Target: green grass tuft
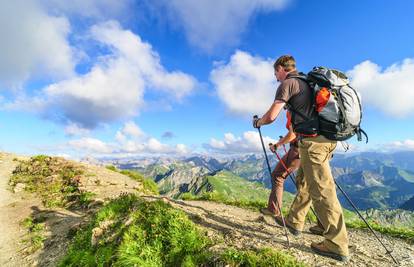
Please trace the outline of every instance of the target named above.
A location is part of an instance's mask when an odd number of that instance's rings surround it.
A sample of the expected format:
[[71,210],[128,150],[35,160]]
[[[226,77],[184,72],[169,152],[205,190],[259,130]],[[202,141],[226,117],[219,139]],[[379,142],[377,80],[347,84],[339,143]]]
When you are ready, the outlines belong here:
[[42,248],[43,248],[44,242],[46,240],[45,233],[45,224],[43,219],[35,219],[31,216],[29,216],[21,222],[21,224],[28,232],[28,237],[24,239],[23,240],[24,243],[28,243],[29,247],[28,246],[28,251],[29,253],[33,253]]
[[61,158],[39,155],[33,157],[26,161],[21,161],[14,171],[9,183],[13,187],[20,183],[25,184],[25,191],[37,193],[41,197],[43,204],[47,207],[63,207],[69,203],[78,201],[84,193],[78,188],[80,176],[83,174],[83,170],[72,163]]
[[229,249],[224,252],[221,256],[221,260],[228,264],[227,266],[235,266],[246,267],[250,266],[261,267],[267,267],[271,266],[276,267],[292,267],[307,266],[304,264],[299,262],[293,257],[287,254],[282,253],[269,248],[265,248],[256,251],[252,250],[244,251],[233,249]]
[[[186,266],[215,266],[219,263],[230,266],[303,266],[292,257],[270,249],[259,251],[227,250],[222,254],[214,254],[208,250],[214,244],[188,217],[185,213],[161,201],[147,202],[132,194],[128,194],[111,201],[99,210],[89,225],[77,233],[73,243],[70,247],[66,256],[60,261],[59,266]],[[92,235],[97,232],[102,234],[98,237]]]
[[118,171],[116,167],[113,165],[109,165],[105,166],[106,169],[111,170],[117,172]]
[[[151,202],[145,202],[141,199],[133,195],[125,195],[104,206],[96,215],[92,223],[75,237],[74,243],[69,250],[68,255],[61,261],[60,266],[75,266],[79,264],[89,266],[106,266],[110,265],[121,266],[180,266],[184,262],[191,261],[197,263],[204,258],[203,249],[209,244],[209,240],[200,232],[184,213],[161,201]],[[96,246],[91,245],[92,230],[109,221],[114,221],[98,242]],[[128,225],[125,224],[130,221]]]

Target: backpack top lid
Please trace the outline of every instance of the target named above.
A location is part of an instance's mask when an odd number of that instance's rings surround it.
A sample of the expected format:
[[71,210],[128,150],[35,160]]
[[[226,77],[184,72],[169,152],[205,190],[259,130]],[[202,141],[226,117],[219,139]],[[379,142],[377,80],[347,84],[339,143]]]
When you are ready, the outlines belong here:
[[314,67],[308,74],[308,79],[311,81],[315,82],[315,83],[324,87],[341,87],[349,84],[349,80],[345,74],[337,70],[331,69],[329,69],[325,67]]

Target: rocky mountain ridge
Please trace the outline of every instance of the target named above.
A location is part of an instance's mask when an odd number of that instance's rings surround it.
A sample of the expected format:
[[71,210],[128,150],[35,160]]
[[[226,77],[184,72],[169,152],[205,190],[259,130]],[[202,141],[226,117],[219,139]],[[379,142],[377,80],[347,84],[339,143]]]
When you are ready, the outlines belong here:
[[[392,154],[370,153],[363,153],[355,155],[337,154],[333,158],[331,164],[334,177],[356,203],[359,209],[393,209],[401,207],[411,209],[411,203],[407,201],[414,196],[414,172],[411,168],[405,169],[408,165],[401,161],[405,159],[410,160],[411,155],[414,159],[414,153],[403,152]],[[150,164],[146,165],[141,161],[135,169],[154,179],[160,186],[163,193],[173,192],[175,194],[184,190],[197,179],[210,173],[225,170],[251,181],[260,182],[270,189],[270,180],[265,161],[263,156],[254,154],[224,159],[218,159],[206,156],[195,156],[176,160],[156,159],[152,160]],[[295,185],[288,180],[285,186],[287,191],[295,193]],[[351,208],[342,195],[338,194],[345,207]],[[118,164],[119,168],[131,168],[131,163]],[[269,156],[271,167],[276,165],[276,158]]]

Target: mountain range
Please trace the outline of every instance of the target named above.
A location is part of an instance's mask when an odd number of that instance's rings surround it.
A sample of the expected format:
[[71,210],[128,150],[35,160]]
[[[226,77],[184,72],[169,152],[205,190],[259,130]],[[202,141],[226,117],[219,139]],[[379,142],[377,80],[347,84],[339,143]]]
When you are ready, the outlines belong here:
[[[414,210],[414,152],[382,153],[370,153],[355,154],[335,154],[331,162],[332,170],[335,179],[355,203],[359,209],[395,209],[400,208],[410,210]],[[231,175],[235,179],[241,178],[251,182],[258,182],[270,189],[270,181],[266,163],[262,155],[251,154],[227,159],[204,156],[196,156],[178,159],[164,158],[142,159],[111,162],[121,169],[134,169],[153,179],[158,183],[161,193],[173,196],[199,188],[205,181],[207,176],[214,177],[224,171]],[[295,193],[295,188],[291,181],[286,181],[285,187],[288,192]],[[352,208],[339,191],[338,195],[342,204],[347,208]],[[276,166],[275,157],[269,157],[271,166]]]

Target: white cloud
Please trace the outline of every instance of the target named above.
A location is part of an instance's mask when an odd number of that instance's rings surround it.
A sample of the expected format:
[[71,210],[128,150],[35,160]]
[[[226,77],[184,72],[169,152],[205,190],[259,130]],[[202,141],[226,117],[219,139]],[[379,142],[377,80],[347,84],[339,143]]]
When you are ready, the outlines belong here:
[[273,61],[269,59],[263,59],[259,57],[255,57],[243,51],[237,51],[231,56],[230,60],[227,64],[221,63],[217,64],[210,74],[210,78],[215,87],[220,100],[224,103],[231,112],[238,114],[251,116],[255,114],[264,114],[273,102],[277,87],[275,80],[273,69]]
[[178,155],[184,155],[189,153],[189,149],[183,144],[171,145],[163,144],[158,140],[154,138],[150,138],[142,141],[126,140],[122,140],[122,142],[112,143],[104,142],[98,139],[85,137],[83,138],[69,141],[65,149],[69,148],[74,149],[81,154],[93,154],[103,156],[110,154],[110,155],[115,157],[121,155],[129,154],[130,156],[148,154],[154,154],[161,155],[159,154]]
[[414,150],[414,140],[412,139],[407,139],[403,141],[394,141],[384,145],[383,147],[387,150],[391,151],[410,150]]
[[153,154],[184,155],[190,152],[188,148],[183,144],[170,145],[162,143],[154,137],[147,136],[134,122],[130,121],[124,124],[124,125],[116,134],[113,142],[105,142],[98,139],[85,137],[69,141],[66,145],[61,148],[66,149],[73,149],[77,151],[81,154],[92,154],[100,156],[105,156],[110,154],[112,156],[131,155],[129,156],[148,154]]
[[43,4],[44,8],[54,13],[62,13],[70,15],[74,15],[92,18],[99,18],[118,17],[125,13],[130,6],[132,1],[130,0],[119,0],[115,1],[111,0],[71,0],[70,2],[59,0],[39,0],[39,4]]
[[76,150],[89,153],[94,153],[105,154],[112,153],[114,150],[110,145],[100,140],[93,138],[89,138],[85,137],[83,138],[69,141],[68,143],[69,147],[70,147]]
[[399,117],[410,116],[414,111],[414,59],[406,59],[400,63],[396,63],[382,70],[382,68],[376,64],[370,61],[365,61],[357,65],[351,70],[348,73],[351,79],[351,83],[362,95],[362,100],[363,104],[369,104],[374,106],[388,114]]
[[142,41],[140,37],[128,30],[124,30],[115,20],[92,26],[90,33],[91,38],[96,40],[109,50],[109,54],[99,58],[90,71],[84,74],[52,84],[43,89],[41,95],[27,101],[18,101],[9,106],[16,108],[26,108],[31,106],[32,102],[36,102],[36,107],[49,117],[52,112],[56,118],[65,122],[74,123],[83,128],[91,129],[101,123],[105,123],[131,117],[138,114],[140,110],[144,105],[144,90],[160,90],[178,100],[189,94],[196,87],[196,80],[191,76],[179,71],[169,72],[161,65],[159,56],[148,43]]
[[[218,140],[214,138],[211,139],[209,144],[205,144],[204,146],[208,151],[212,152],[216,152],[228,154],[237,153],[252,153],[263,152],[261,143],[259,133],[254,131],[248,131],[243,133],[241,137],[237,137],[231,133],[226,133],[223,140]],[[266,149],[268,149],[268,144],[277,142],[278,141],[267,136],[264,136],[263,139]]]
[[132,121],[128,121],[130,122],[126,122],[122,130],[120,131],[125,135],[130,136],[135,138],[139,138],[145,136],[145,133],[140,129],[138,125],[137,125]]
[[269,12],[279,10],[286,6],[289,0],[228,0],[224,1],[218,0],[200,0],[196,1],[190,0],[164,0],[160,1],[148,1],[157,11],[162,7],[166,8],[166,12],[162,11],[157,15],[163,18],[167,15],[170,22],[179,27],[183,28],[190,43],[210,53],[216,46],[230,45],[234,45],[238,43],[240,36],[248,25],[249,19],[257,13],[262,12]]
[[363,146],[365,145],[357,144],[352,144],[347,141],[342,141],[344,142],[337,142],[337,145],[334,153],[354,153],[368,151],[369,149],[370,148]]
[[183,144],[172,145],[164,144],[155,138],[151,137],[142,140],[131,140],[125,139],[118,143],[118,153],[125,154],[123,153],[138,154],[163,154],[180,155],[189,153],[188,148]]
[[67,125],[64,130],[65,134],[69,136],[81,136],[88,135],[90,132],[90,130],[83,128],[78,125],[74,123],[71,123]]
[[143,42],[139,36],[127,30],[123,30],[117,22],[113,21],[109,21],[92,27],[92,34],[95,39],[112,48],[114,54],[127,60],[140,77],[141,76],[145,81],[147,86],[170,94],[179,99],[189,94],[194,88],[196,84],[196,80],[191,76],[180,71],[167,72],[161,64],[159,55],[154,51],[149,43]]
[[26,80],[35,77],[61,78],[71,76],[73,72],[76,62],[74,52],[67,39],[71,30],[68,20],[62,16],[53,16],[49,15],[39,7],[36,1],[13,0],[15,1],[0,1],[0,30],[2,38],[0,44],[0,84],[4,87],[12,88],[21,87]]

